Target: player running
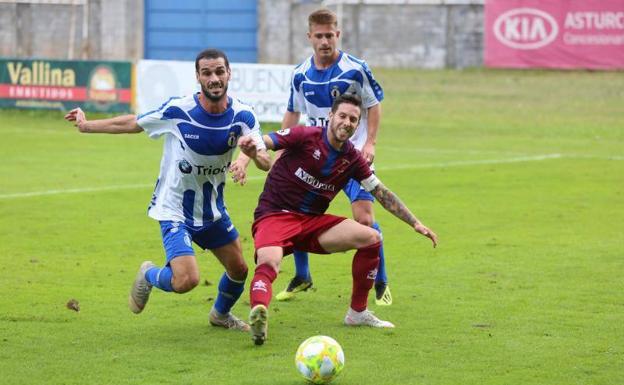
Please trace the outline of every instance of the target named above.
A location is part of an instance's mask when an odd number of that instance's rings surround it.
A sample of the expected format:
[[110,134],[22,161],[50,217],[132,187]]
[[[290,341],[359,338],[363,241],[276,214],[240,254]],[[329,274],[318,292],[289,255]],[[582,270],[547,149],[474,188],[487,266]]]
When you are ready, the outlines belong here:
[[[341,32],[337,27],[337,16],[329,9],[320,9],[310,14],[308,20],[309,27],[308,38],[314,53],[293,70],[291,85],[291,94],[286,112],[283,119],[282,128],[292,127],[298,123],[302,113],[306,115],[309,126],[327,127],[329,113],[334,99],[340,94],[357,94],[363,101],[362,115],[359,124],[350,140],[356,148],[361,151],[364,158],[372,166],[375,154],[375,145],[381,117],[381,102],[384,96],[383,91],[365,62],[336,48]],[[381,234],[381,228],[375,220],[373,207],[374,197],[354,180],[350,180],[343,190],[351,202],[353,218],[359,223],[373,228]],[[309,289],[312,285],[308,254],[302,251],[294,251],[295,275],[284,290],[276,295],[276,300],[287,300],[293,298],[297,292]],[[392,300],[385,267],[383,241],[380,249],[378,272],[375,284],[376,297],[375,301],[377,305],[392,305]]]
[[[257,260],[257,265],[250,289],[250,324],[255,345],[262,345],[267,337],[268,309],[272,294],[272,284],[277,276],[283,256],[292,253],[293,249],[325,254],[357,249],[352,264],[353,287],[350,306],[344,319],[345,324],[351,326],[362,325],[384,328],[395,327],[392,323],[378,318],[367,310],[368,291],[372,288],[377,272],[381,235],[374,229],[347,218],[324,214],[331,200],[353,178],[376,198],[385,209],[413,227],[415,231],[431,239],[435,248],[437,244],[437,235],[418,220],[393,192],[387,189],[373,173],[365,159],[349,140],[357,128],[361,114],[361,101],[357,95],[346,94],[336,97],[330,112],[328,127],[292,127],[262,137],[268,149],[276,150],[284,149],[283,154],[271,168],[254,214],[255,220],[252,227]],[[256,147],[252,139],[244,137],[239,140],[239,147],[250,157],[256,157]]]
[[229,312],[243,292],[248,269],[243,257],[238,233],[231,221],[224,202],[224,190],[227,171],[233,172],[233,180],[243,184],[248,158],[232,160],[238,138],[245,135],[252,145],[257,147],[252,158],[259,169],[268,170],[271,161],[262,140],[258,120],[250,107],[226,95],[231,74],[227,55],[213,48],[200,52],[195,61],[196,77],[202,92],[182,98],[171,98],[158,109],[139,116],[126,115],[108,119],[88,121],[81,109],[74,109],[65,116],[66,120],[74,122],[81,133],[136,133],[144,131],[152,138],[165,137],[159,177],[148,209],[148,215],[159,222],[166,256],[166,263],[162,268],[149,261],[142,262],[128,298],[130,310],[138,314],[146,307],[153,286],[165,292],[186,293],[199,284],[199,270],[191,242],[211,251],[225,268],[218,287],[219,293],[209,315],[211,325],[248,332],[249,326]]

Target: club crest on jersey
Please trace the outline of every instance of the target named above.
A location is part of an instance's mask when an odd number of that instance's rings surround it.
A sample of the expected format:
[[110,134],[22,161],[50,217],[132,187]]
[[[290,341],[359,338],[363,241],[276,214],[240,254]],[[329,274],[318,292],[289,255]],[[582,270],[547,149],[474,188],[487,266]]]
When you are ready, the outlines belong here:
[[348,168],[350,164],[350,162],[346,159],[340,159],[339,162],[341,162],[337,165],[336,169],[336,173],[340,174],[341,173],[345,172]]
[[233,132],[233,131],[229,133],[229,136],[227,141],[228,145],[230,148],[234,148],[236,146],[237,142],[237,136],[236,132]]
[[330,92],[331,96],[335,99],[339,96],[340,96],[340,91],[338,87],[339,86],[333,86]]
[[285,128],[281,129],[276,132],[278,135],[285,136],[289,134],[290,132],[290,128]]
[[321,153],[319,149],[315,149],[315,150],[312,155],[314,159],[319,160],[320,158]]
[[181,172],[185,174],[187,174],[191,173],[193,167],[192,166],[187,160],[183,159],[178,161],[178,167]]

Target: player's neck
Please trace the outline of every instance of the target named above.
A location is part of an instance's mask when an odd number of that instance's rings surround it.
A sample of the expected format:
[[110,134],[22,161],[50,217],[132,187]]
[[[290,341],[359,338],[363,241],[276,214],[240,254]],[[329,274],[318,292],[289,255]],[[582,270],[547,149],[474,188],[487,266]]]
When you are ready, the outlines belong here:
[[343,147],[344,143],[340,141],[334,136],[332,131],[328,128],[326,131],[327,138],[328,142],[333,149],[337,151],[341,151]]
[[333,56],[324,58],[317,55],[314,55],[314,64],[317,69],[326,69],[332,66],[336,61],[340,55],[340,51],[338,50],[334,50]]
[[205,111],[211,114],[220,114],[226,111],[228,106],[228,98],[226,93],[221,99],[217,101],[213,101],[209,99],[200,91],[198,99],[200,104]]

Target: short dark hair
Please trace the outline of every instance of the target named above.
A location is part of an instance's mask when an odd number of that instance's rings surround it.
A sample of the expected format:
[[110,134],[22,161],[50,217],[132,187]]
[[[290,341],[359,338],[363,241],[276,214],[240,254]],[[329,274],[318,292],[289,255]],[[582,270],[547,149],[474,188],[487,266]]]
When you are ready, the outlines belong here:
[[313,24],[324,25],[332,25],[337,28],[337,17],[335,13],[330,10],[325,8],[322,8],[315,11],[309,15],[308,19],[309,29]]
[[362,107],[362,100],[358,95],[354,94],[343,94],[336,97],[332,105],[331,112],[335,113],[338,108],[340,104],[346,103],[351,104],[359,108],[361,113]]
[[218,49],[214,48],[210,48],[204,50],[198,54],[195,60],[195,64],[196,72],[200,71],[199,70],[199,61],[202,59],[212,59],[223,58],[225,62],[226,68],[229,69],[229,61],[226,54],[222,51]]

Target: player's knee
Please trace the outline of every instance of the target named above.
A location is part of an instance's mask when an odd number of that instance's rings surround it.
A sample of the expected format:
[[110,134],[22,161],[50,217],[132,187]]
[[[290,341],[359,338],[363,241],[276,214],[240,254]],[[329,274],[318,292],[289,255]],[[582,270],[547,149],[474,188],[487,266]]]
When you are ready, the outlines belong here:
[[174,288],[177,293],[185,293],[189,291],[198,286],[200,279],[198,272],[194,272],[186,274],[174,278]]
[[231,278],[238,281],[242,281],[246,280],[248,273],[248,267],[244,260],[240,259],[242,260],[238,261],[231,266],[229,268],[227,272],[230,277]]
[[368,227],[372,227],[374,220],[372,216],[373,215],[362,215],[354,219],[361,224]]
[[366,230],[362,232],[362,247],[368,247],[376,244],[380,242],[381,242],[381,235],[371,227],[366,227]]

